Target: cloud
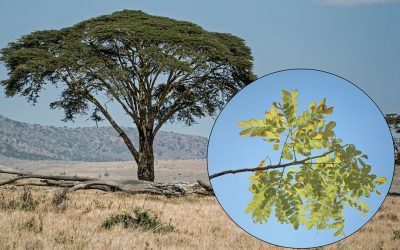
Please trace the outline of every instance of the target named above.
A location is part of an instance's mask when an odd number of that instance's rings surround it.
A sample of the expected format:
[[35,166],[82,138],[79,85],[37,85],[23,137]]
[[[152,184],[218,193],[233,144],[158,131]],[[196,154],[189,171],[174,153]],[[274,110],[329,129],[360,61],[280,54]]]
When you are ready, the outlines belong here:
[[327,5],[342,6],[348,6],[361,5],[380,4],[395,2],[400,2],[400,0],[314,0],[314,2],[321,4]]

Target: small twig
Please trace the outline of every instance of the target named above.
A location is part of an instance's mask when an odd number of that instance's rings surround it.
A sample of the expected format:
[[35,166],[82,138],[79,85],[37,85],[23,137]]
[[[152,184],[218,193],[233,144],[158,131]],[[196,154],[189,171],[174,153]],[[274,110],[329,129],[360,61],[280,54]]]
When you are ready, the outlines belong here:
[[270,163],[271,166],[272,164],[271,158],[267,155],[265,158],[266,161],[268,159]]
[[290,134],[288,132],[288,135],[287,135],[284,143],[283,146],[280,157],[278,165],[282,164],[281,163],[282,158],[283,156],[283,152],[287,144],[287,140],[288,140]]

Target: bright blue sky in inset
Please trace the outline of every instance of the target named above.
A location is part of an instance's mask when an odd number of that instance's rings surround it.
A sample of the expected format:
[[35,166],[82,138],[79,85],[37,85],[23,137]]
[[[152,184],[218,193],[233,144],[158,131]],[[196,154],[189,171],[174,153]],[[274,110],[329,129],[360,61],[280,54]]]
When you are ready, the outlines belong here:
[[[390,132],[380,111],[367,95],[350,83],[336,76],[324,72],[308,70],[293,70],[275,73],[262,78],[240,91],[226,106],[215,123],[210,139],[208,151],[208,169],[210,174],[230,169],[256,167],[266,155],[270,156],[273,164],[277,164],[280,154],[272,150],[272,145],[264,141],[259,137],[243,137],[238,134],[243,129],[237,125],[238,121],[253,118],[264,117],[264,112],[268,110],[273,101],[281,101],[281,89],[291,91],[298,88],[298,113],[308,109],[310,101],[319,102],[322,98],[327,97],[326,105],[334,107],[334,112],[326,121],[333,120],[338,124],[334,129],[337,138],[343,139],[344,144],[350,143],[369,156],[368,164],[372,166],[371,172],[379,176],[385,176],[389,181],[377,188],[384,194],[381,196],[374,194],[364,202],[370,206],[370,210],[365,219],[352,208],[345,209],[345,234],[349,235],[363,225],[375,213],[382,203],[389,188],[393,174],[394,163],[392,138]],[[341,237],[332,237],[335,231],[323,230],[306,230],[302,224],[297,232],[291,225],[280,225],[273,216],[267,224],[253,224],[250,213],[245,215],[244,211],[253,196],[248,190],[249,186],[248,178],[252,173],[227,174],[211,180],[213,188],[220,203],[229,216],[241,227],[255,236],[268,242],[279,245],[293,247],[307,247],[323,245],[339,240]]]
[[[322,69],[342,76],[356,83],[372,97],[385,113],[398,112],[400,85],[398,81],[400,74],[399,68],[400,62],[400,6],[397,1],[381,1],[383,4],[366,4],[380,1],[360,0],[275,0],[269,1],[217,0],[188,1],[178,0],[115,0],[111,1],[81,0],[56,1],[51,0],[2,0],[0,4],[0,48],[21,36],[36,30],[63,28],[92,17],[124,9],[138,9],[154,15],[160,15],[193,22],[211,31],[228,32],[243,38],[252,50],[254,57],[255,73],[260,76],[279,70],[298,67]],[[60,122],[64,115],[62,110],[50,110],[48,105],[59,92],[52,88],[44,92],[36,107],[29,106],[23,98],[5,99],[0,86],[0,114],[19,121],[60,126],[94,126],[93,122],[85,121],[86,117],[77,120],[76,124]],[[170,124],[165,126],[163,130],[208,136],[214,120],[206,117],[193,127],[186,127],[181,124]],[[132,122],[126,117],[120,109],[111,106],[110,109],[120,123],[125,126],[132,126]],[[0,64],[0,79],[6,78],[6,69]],[[343,6],[344,1],[353,5]],[[109,125],[105,121],[102,125]]]

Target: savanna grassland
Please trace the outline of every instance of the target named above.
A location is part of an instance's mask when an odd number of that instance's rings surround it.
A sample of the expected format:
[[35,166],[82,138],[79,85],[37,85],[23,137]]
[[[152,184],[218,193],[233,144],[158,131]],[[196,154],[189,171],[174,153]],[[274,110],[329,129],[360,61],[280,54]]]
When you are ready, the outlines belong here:
[[[191,196],[176,198],[168,198],[161,196],[139,195],[129,195],[121,193],[107,193],[100,191],[90,190],[78,191],[70,194],[66,197],[59,197],[59,190],[52,188],[34,187],[29,189],[22,187],[13,187],[9,186],[0,188],[0,249],[281,249],[267,244],[249,235],[236,226],[222,210],[214,197]],[[400,197],[390,196],[372,220],[358,232],[338,243],[328,246],[323,249],[400,249]],[[135,209],[145,213],[141,223],[131,222],[129,218],[117,215],[131,215],[135,217]],[[113,226],[107,227],[105,223],[122,222]],[[152,223],[146,224],[147,219]]]

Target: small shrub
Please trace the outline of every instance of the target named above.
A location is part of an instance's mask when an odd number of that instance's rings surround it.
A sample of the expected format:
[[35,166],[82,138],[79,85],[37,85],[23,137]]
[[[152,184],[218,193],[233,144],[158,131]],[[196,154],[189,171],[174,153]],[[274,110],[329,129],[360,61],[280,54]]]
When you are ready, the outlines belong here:
[[15,200],[13,199],[8,201],[5,199],[3,194],[0,194],[0,209],[5,210],[14,210],[18,208],[19,207],[19,203]]
[[24,188],[23,192],[20,197],[20,208],[23,210],[27,211],[31,211],[35,210],[39,202],[34,200],[30,189],[28,188]]
[[149,211],[142,211],[139,207],[134,210],[135,217],[133,217],[127,213],[120,214],[112,216],[106,219],[102,225],[102,227],[106,229],[110,229],[118,224],[122,224],[124,228],[140,228],[147,231],[151,231],[155,233],[169,232],[174,230],[174,227],[169,223],[165,223],[157,216],[151,215]]
[[26,188],[25,187],[23,192],[17,200],[16,199],[6,200],[3,194],[0,194],[0,209],[5,210],[15,210],[19,208],[26,211],[33,211],[37,206],[39,202],[34,200],[33,198],[30,190]]
[[21,229],[24,229],[30,231],[30,232],[39,233],[43,231],[43,222],[41,218],[40,217],[37,219],[34,217],[28,220],[28,221],[21,225]]
[[9,201],[8,204],[7,208],[10,210],[16,210],[19,206],[19,205],[18,201],[17,201],[13,199]]
[[3,210],[8,209],[8,203],[6,201],[3,193],[0,193],[0,209],[1,209]]
[[106,219],[106,220],[102,225],[102,227],[106,229],[110,229],[116,225],[118,224],[122,224],[124,228],[127,228],[133,226],[135,222],[134,218],[129,214],[128,213],[124,213],[122,214],[118,214],[110,217]]
[[54,195],[51,202],[53,206],[57,207],[58,206],[65,202],[68,199],[67,194],[67,189],[63,189],[65,190],[58,190]]
[[157,216],[151,216],[148,211],[143,211],[139,208],[136,208],[134,211],[136,219],[135,220],[137,226],[145,230],[148,230],[153,232],[154,233],[166,232],[173,231],[174,227],[169,223],[168,224],[161,221],[161,219]]
[[73,243],[73,236],[69,235],[65,232],[63,231],[59,231],[61,232],[56,233],[54,237],[54,241],[58,244],[65,245],[65,244],[69,244]]
[[400,240],[400,230],[395,230],[394,232],[393,230],[393,235],[392,239],[395,240]]

